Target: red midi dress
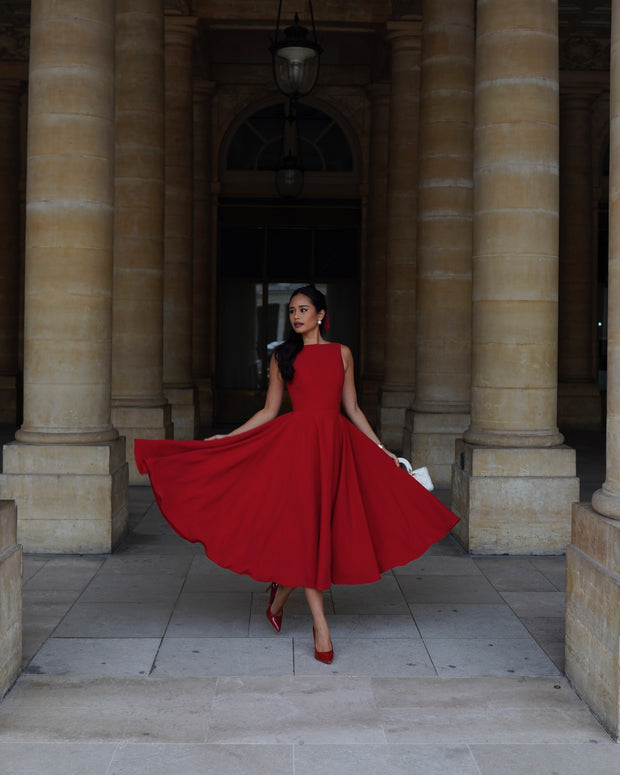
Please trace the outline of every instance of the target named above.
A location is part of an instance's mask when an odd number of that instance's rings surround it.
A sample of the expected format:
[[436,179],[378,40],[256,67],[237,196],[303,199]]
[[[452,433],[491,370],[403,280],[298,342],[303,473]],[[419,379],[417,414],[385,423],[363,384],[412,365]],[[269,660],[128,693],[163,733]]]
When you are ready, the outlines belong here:
[[451,529],[459,519],[340,413],[344,371],[339,343],[305,345],[296,358],[294,379],[288,384],[293,410],[249,431],[219,439],[200,441],[135,440],[135,456],[139,472],[148,473],[160,511],[178,534],[189,541],[203,543],[207,556],[219,565],[266,583],[274,581],[285,585],[327,589],[333,584],[359,584],[377,581],[383,572],[417,558]]

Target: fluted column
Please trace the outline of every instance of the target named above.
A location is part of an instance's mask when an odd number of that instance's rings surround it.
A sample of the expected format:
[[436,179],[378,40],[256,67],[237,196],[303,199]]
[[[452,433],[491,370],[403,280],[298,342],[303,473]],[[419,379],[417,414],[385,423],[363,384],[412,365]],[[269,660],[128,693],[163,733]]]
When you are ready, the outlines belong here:
[[385,305],[386,314],[385,331],[385,370],[381,397],[380,428],[381,437],[386,446],[397,451],[402,449],[407,410],[411,407],[415,395],[416,275],[419,91],[420,75],[421,26],[420,22],[396,22],[388,24],[388,39],[391,45],[391,91],[390,104],[386,282]]
[[412,458],[416,465],[428,465],[435,483],[446,487],[450,485],[455,442],[469,426],[471,363],[471,293],[473,174],[474,36],[475,0],[447,4],[438,0],[425,0],[423,16],[422,80],[420,115],[420,178],[418,212],[417,339],[416,395],[413,418]]
[[193,259],[193,128],[192,57],[192,46],[196,31],[197,19],[184,17],[165,17],[165,193],[164,268],[164,315],[163,319],[164,353],[163,360],[164,392],[171,405],[175,439],[194,439],[197,433],[197,392],[193,385],[192,371],[193,297],[192,279]]
[[194,204],[193,279],[193,340],[192,367],[193,379],[199,391],[200,423],[209,426],[213,423],[213,392],[212,351],[214,312],[212,300],[213,288],[214,253],[212,249],[213,235],[211,220],[212,207],[211,190],[212,177],[211,166],[211,124],[212,120],[211,101],[214,85],[210,82],[196,83],[194,93],[194,187],[193,200]]
[[574,503],[572,541],[567,550],[566,668],[567,675],[579,694],[588,704],[615,740],[620,738],[620,222],[620,0],[613,0],[612,9],[610,88],[609,269],[608,276],[608,354],[606,450],[606,477],[602,488],[594,493],[592,506]]
[[367,217],[367,245],[365,279],[365,301],[363,314],[365,350],[363,381],[361,395],[363,409],[371,424],[376,425],[379,401],[379,391],[384,375],[385,339],[386,246],[387,240],[387,182],[389,151],[389,112],[390,86],[385,83],[375,83],[369,89],[371,116],[369,158],[369,187]]
[[116,428],[126,437],[130,484],[148,483],[148,479],[138,473],[132,453],[135,438],[161,439],[172,436],[170,409],[163,395],[163,256],[164,98],[163,0],[116,0],[116,91],[114,265],[112,415]]
[[0,422],[15,425],[17,421],[18,385],[19,306],[20,292],[19,272],[20,230],[19,173],[20,147],[20,99],[23,87],[20,82],[0,81],[0,136],[2,140],[0,147]]
[[109,551],[127,528],[127,467],[124,461],[124,443],[112,425],[110,408],[111,366],[114,115],[114,18],[113,5],[87,0],[77,5],[71,0],[33,0],[31,18],[26,236],[24,392],[24,423],[16,435],[17,442],[4,448],[3,496],[17,500],[20,541],[28,551],[65,552]]
[[477,12],[473,264],[472,382],[471,424],[457,448],[453,507],[463,517],[456,531],[471,551],[483,553],[531,553],[563,552],[570,538],[570,504],[579,497],[574,451],[562,446],[563,438],[556,426],[557,386],[558,213],[558,12],[556,0],[526,0],[518,5],[509,0],[478,0]]
[[558,420],[561,427],[580,427],[601,428],[601,398],[598,383],[595,351],[596,331],[594,312],[595,291],[593,269],[594,262],[592,232],[592,165],[591,96],[586,92],[569,87],[561,96],[560,105],[560,228],[559,309]]

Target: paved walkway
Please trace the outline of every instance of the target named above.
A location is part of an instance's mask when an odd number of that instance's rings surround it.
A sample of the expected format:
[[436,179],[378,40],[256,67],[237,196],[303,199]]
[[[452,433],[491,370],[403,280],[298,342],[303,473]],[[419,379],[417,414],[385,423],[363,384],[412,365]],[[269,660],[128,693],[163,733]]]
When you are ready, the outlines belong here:
[[[201,548],[181,541],[163,521],[147,488],[131,488],[131,534],[112,556],[26,556],[24,562],[24,673],[0,706],[0,775],[164,775],[232,774],[437,775],[610,775],[620,771],[620,748],[612,742],[563,677],[565,565],[563,557],[469,558],[450,537],[435,546],[422,558],[368,586],[334,588],[325,596],[336,655],[331,667],[313,659],[311,622],[302,593],[296,591],[286,607],[282,633],[276,635],[265,618],[267,596],[262,585],[218,568],[205,558]],[[581,461],[582,487],[593,489],[600,484],[600,459],[586,451]]]

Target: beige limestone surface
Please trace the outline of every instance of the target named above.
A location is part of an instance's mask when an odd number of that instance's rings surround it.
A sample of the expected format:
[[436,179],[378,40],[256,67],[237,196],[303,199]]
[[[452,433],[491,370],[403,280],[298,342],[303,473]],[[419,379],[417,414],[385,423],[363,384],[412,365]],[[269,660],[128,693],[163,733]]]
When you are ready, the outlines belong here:
[[411,444],[416,465],[427,465],[438,486],[449,486],[455,442],[469,426],[471,367],[471,296],[473,173],[474,35],[474,1],[466,2],[453,6],[434,0],[428,0],[424,5],[422,45],[422,71],[420,105],[420,153],[417,264],[417,322],[416,391]]
[[597,514],[588,504],[574,504],[573,509],[573,530],[571,543],[567,552],[566,672],[572,684],[615,738],[620,740],[620,522]]
[[381,437],[388,448],[402,450],[406,415],[414,398],[415,384],[415,329],[417,210],[417,194],[419,98],[421,38],[421,23],[417,22],[389,23],[388,33],[391,49],[391,88],[390,101],[386,276],[385,310],[386,314],[385,337],[384,383],[382,388],[380,422]]
[[[193,203],[192,199],[193,157],[192,43],[196,34],[197,18],[166,17],[165,24],[165,179],[164,253],[163,366],[164,394],[171,405],[175,439],[194,439],[198,415],[195,403],[195,392],[192,386],[192,336],[193,290],[192,286],[193,250]],[[174,388],[174,394],[167,389]]]
[[4,696],[20,673],[22,665],[22,548],[17,543],[17,514],[14,502],[2,500],[0,504],[0,700]]

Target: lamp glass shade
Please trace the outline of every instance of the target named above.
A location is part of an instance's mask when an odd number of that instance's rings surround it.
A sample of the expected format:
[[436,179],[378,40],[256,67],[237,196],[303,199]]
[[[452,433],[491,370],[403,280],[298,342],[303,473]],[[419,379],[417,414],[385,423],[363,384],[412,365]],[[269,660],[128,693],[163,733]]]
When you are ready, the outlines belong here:
[[296,157],[286,156],[280,163],[276,172],[276,186],[280,196],[288,198],[293,198],[299,196],[303,188],[304,180],[304,171]]

